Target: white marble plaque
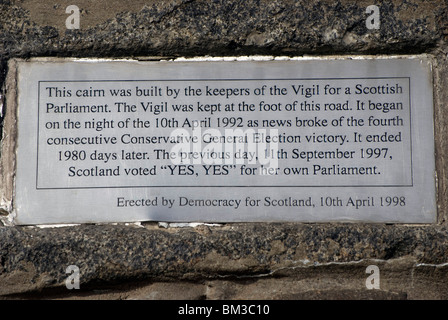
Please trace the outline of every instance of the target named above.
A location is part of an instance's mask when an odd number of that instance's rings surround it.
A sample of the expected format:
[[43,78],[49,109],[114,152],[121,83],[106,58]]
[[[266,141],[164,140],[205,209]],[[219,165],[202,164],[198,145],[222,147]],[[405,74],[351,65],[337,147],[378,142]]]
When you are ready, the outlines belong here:
[[17,116],[18,132],[13,216],[15,224],[31,224],[154,221],[228,222],[237,221],[293,221],[314,222],[349,221],[415,223],[436,222],[432,80],[430,62],[424,56],[393,58],[288,60],[284,61],[175,61],[158,62],[86,60],[19,61],[17,76]]

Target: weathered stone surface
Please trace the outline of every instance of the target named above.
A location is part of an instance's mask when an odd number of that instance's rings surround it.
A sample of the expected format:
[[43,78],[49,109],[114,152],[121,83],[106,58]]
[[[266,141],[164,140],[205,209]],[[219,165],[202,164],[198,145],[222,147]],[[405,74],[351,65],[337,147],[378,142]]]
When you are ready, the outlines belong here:
[[257,0],[213,1],[206,0],[136,1],[131,4],[119,1],[97,2],[77,1],[81,11],[81,28],[77,30],[65,30],[65,19],[69,16],[65,12],[66,5],[40,1],[12,1],[3,1],[0,8],[2,19],[0,23],[0,41],[4,44],[0,49],[1,58],[40,56],[124,56],[155,55],[159,56],[268,54],[285,55],[335,53],[372,53],[423,52],[437,44],[446,29],[446,3],[439,1],[401,1],[393,0],[381,2],[381,29],[368,31],[365,24],[367,7],[372,1],[261,1]]
[[[65,30],[65,7],[73,3],[23,0],[0,1],[0,84],[2,88],[0,100],[1,118],[8,106],[3,97],[12,91],[4,85],[8,59],[40,56],[99,57],[141,57],[145,59],[158,59],[162,57],[266,55],[381,54],[402,54],[427,53],[434,56],[435,136],[439,217],[437,225],[416,226],[373,224],[230,224],[219,227],[176,228],[162,229],[151,223],[141,227],[130,225],[88,225],[57,228],[0,227],[0,299],[41,298],[90,299],[448,299],[447,287],[448,235],[446,224],[448,209],[447,165],[448,91],[448,82],[446,37],[448,33],[448,4],[437,0],[384,1],[380,2],[381,27],[377,30],[368,30],[365,24],[367,7],[372,1],[232,0],[112,1],[76,1],[81,10],[81,30]],[[374,264],[380,268],[381,276],[380,290],[366,290],[366,266]],[[70,264],[80,267],[81,290],[65,289],[66,269]]]
[[[444,227],[416,227],[373,225],[366,226],[351,224],[330,225],[320,224],[231,224],[221,227],[206,227],[171,229],[117,225],[88,225],[58,228],[0,227],[1,296],[56,287],[65,287],[66,269],[69,265],[77,265],[80,269],[81,288],[88,290],[99,290],[106,285],[114,285],[116,291],[123,283],[139,281],[147,282],[174,281],[208,281],[210,287],[206,290],[194,285],[175,297],[198,298],[208,295],[212,299],[242,298],[283,299],[330,298],[330,292],[341,290],[338,298],[356,298],[361,290],[366,297],[392,299],[420,297],[421,292],[415,289],[429,283],[439,283],[436,287],[424,286],[431,297],[448,298],[445,291],[436,290],[448,282],[444,263],[447,252],[448,236]],[[376,264],[381,270],[381,292],[372,293],[365,288],[366,266]],[[158,293],[144,293],[144,289],[129,298],[150,299],[163,296],[159,285]],[[267,283],[272,290],[268,291],[262,289]],[[66,289],[65,296],[70,297],[71,292]]]

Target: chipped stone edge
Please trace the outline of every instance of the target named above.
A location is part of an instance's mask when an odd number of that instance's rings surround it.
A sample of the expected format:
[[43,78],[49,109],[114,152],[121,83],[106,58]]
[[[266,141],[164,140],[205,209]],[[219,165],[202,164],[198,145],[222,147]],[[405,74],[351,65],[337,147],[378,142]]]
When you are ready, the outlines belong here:
[[194,228],[199,226],[216,227],[220,227],[224,225],[225,224],[219,223],[213,223],[193,222],[181,223],[173,222],[158,222],[159,229],[160,228],[167,228],[165,229],[172,228]]
[[16,58],[8,61],[8,70],[5,82],[2,89],[5,99],[1,109],[5,112],[3,123],[3,135],[0,146],[0,203],[0,220],[4,225],[9,226],[14,225],[15,214],[13,211],[13,204],[15,185],[16,157],[17,117],[17,69],[18,67]]
[[[285,56],[256,55],[246,56],[222,56],[224,57],[214,56],[179,57],[168,61],[179,62],[192,62],[235,61],[297,61],[320,60],[362,60],[385,59],[420,59],[424,58],[431,60],[432,55],[425,53],[420,54],[413,54],[387,55],[383,54],[375,55],[321,55]],[[86,59],[82,60],[86,62]]]
[[419,54],[398,54],[388,55],[384,54],[372,55],[352,55],[348,54],[344,55],[312,55],[290,56],[257,55],[235,56],[205,56],[183,57],[177,57],[151,56],[147,57],[141,56],[131,56],[127,58],[87,57],[35,57],[27,59],[13,58],[9,60],[11,61],[48,62],[60,63],[67,62],[84,62],[88,63],[105,62],[109,62],[113,61],[122,62],[228,62],[234,61],[238,62],[259,61],[299,61],[322,60],[354,60],[395,59],[420,59],[424,58],[431,61],[434,56],[433,54],[423,53]]

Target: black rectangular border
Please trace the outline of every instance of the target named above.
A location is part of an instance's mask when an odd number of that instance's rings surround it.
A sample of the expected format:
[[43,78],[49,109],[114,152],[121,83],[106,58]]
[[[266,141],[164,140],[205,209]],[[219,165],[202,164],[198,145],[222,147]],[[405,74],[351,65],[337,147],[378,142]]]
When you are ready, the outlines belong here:
[[[411,81],[410,77],[345,77],[337,78],[279,78],[271,79],[267,78],[257,79],[230,79],[226,78],[220,79],[156,79],[146,80],[142,79],[120,80],[44,80],[38,81],[37,136],[36,173],[36,190],[52,190],[91,189],[118,189],[141,188],[227,188],[283,188],[287,187],[292,188],[341,188],[354,187],[358,188],[385,187],[414,187],[413,180],[414,176],[413,167],[412,128],[412,111],[411,88]],[[355,80],[357,79],[363,80],[382,79],[408,79],[409,95],[409,115],[410,147],[411,159],[410,157],[411,169],[411,184],[395,185],[306,185],[297,186],[291,185],[248,185],[244,186],[220,185],[208,185],[204,186],[190,185],[182,185],[168,186],[164,185],[146,186],[108,186],[74,187],[38,187],[39,145],[39,129],[40,121],[39,117],[40,109],[40,87],[41,83],[50,82],[63,82],[67,83],[76,82],[169,82],[208,81],[285,81],[338,80]]]

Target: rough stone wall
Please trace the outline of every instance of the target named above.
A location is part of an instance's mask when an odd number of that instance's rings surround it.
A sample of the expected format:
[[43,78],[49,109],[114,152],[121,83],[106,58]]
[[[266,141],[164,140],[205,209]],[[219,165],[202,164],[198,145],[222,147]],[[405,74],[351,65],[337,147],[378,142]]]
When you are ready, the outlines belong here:
[[[89,225],[51,229],[25,228],[1,228],[2,271],[0,295],[6,298],[32,297],[63,298],[101,297],[137,299],[155,298],[162,299],[333,299],[341,298],[418,299],[447,299],[447,233],[445,227],[335,224],[230,224],[220,227],[172,228],[164,229],[152,223],[140,227],[119,225]],[[65,289],[65,267],[74,263],[80,268],[81,288],[78,292]],[[380,290],[366,290],[366,267],[375,264],[380,270]]]
[[[72,226],[60,228],[14,227],[0,226],[0,299],[36,298],[93,299],[442,299],[448,299],[448,252],[446,155],[448,150],[446,132],[448,118],[447,67],[448,3],[436,0],[384,1],[313,0],[307,1],[280,0],[272,1],[241,0],[97,1],[93,4],[84,0],[75,3],[81,10],[81,29],[71,30],[65,29],[65,8],[75,2],[59,1],[0,1],[0,85],[2,89],[0,104],[4,113],[8,106],[4,98],[8,93],[5,83],[8,59],[51,56],[66,57],[93,57],[154,59],[199,56],[271,55],[276,56],[323,55],[405,54],[426,53],[434,57],[435,136],[438,204],[438,223],[433,225],[402,225],[339,223],[324,224],[262,223],[227,224],[215,227],[203,225],[193,228],[163,228],[156,223]],[[66,269],[70,264],[80,267],[81,290],[69,290],[65,287]],[[366,29],[366,7],[376,3],[380,9],[381,24],[379,29],[371,30]],[[365,285],[368,265],[378,265],[381,277],[380,289],[368,290]]]

